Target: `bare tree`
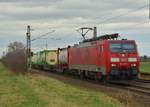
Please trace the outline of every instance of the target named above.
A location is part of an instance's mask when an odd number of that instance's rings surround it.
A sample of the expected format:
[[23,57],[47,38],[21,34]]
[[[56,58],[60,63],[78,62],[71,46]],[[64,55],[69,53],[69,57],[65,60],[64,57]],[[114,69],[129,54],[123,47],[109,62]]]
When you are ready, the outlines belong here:
[[20,50],[24,50],[25,48],[24,44],[20,42],[12,42],[14,43],[10,43],[8,46],[8,52],[12,52]]
[[23,43],[19,42],[12,42],[14,43],[10,43],[8,46],[8,51],[4,57],[3,55],[2,62],[16,73],[24,73],[25,71],[25,47]]

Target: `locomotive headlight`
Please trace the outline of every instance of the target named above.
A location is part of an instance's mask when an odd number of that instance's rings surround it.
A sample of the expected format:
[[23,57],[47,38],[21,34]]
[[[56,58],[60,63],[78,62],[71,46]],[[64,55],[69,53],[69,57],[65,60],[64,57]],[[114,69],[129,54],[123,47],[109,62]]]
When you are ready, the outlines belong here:
[[112,67],[116,67],[116,64],[111,64]]
[[137,62],[137,58],[128,58],[128,62]]
[[119,58],[111,58],[111,62],[119,62]]

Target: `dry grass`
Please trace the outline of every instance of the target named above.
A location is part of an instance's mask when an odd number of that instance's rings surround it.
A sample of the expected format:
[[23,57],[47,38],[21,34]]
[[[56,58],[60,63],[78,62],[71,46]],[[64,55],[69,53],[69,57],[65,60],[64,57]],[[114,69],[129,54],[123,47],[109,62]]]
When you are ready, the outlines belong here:
[[117,101],[118,100],[113,99],[102,93],[93,91],[89,91],[72,86],[51,78],[43,76],[36,74],[29,74],[24,76],[22,75],[15,75],[13,74],[1,64],[0,65],[0,107],[120,107],[124,106]]

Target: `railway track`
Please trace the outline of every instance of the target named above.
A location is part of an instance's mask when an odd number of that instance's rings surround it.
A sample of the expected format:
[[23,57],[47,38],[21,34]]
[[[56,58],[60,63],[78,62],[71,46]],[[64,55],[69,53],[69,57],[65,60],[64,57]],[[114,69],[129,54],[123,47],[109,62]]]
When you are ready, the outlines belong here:
[[140,78],[146,80],[150,80],[150,74],[146,73],[140,73]]
[[123,88],[134,92],[142,93],[146,95],[149,95],[150,97],[150,74],[144,73],[139,74],[141,75],[142,79],[138,79],[130,81],[118,81],[114,82],[116,81],[111,82],[112,84],[119,85]]
[[136,79],[138,80],[134,80],[138,82],[149,83],[150,85],[150,80],[140,79]]
[[[128,81],[112,81],[108,83],[107,84],[98,82],[90,79],[85,79],[85,81],[96,84],[101,85],[108,87],[112,87],[126,90],[138,93],[144,94],[150,96],[150,80],[136,79],[138,80]],[[52,72],[48,72],[41,70],[37,70],[33,69],[32,71],[33,71],[37,73],[43,74],[47,76],[50,75],[48,74]],[[38,71],[39,71],[41,72],[36,72]]]
[[121,81],[117,82],[119,81],[115,81],[109,82],[115,85],[119,85],[120,87],[121,88],[135,92],[142,93],[146,95],[150,95],[150,80],[136,79],[138,80],[126,81]]

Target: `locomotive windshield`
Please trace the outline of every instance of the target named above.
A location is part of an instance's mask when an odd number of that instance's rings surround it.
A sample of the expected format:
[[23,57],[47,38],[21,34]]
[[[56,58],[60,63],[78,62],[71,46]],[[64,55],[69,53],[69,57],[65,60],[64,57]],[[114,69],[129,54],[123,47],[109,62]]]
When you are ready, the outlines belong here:
[[136,51],[135,48],[135,44],[133,43],[110,43],[110,51],[113,52],[135,52]]

